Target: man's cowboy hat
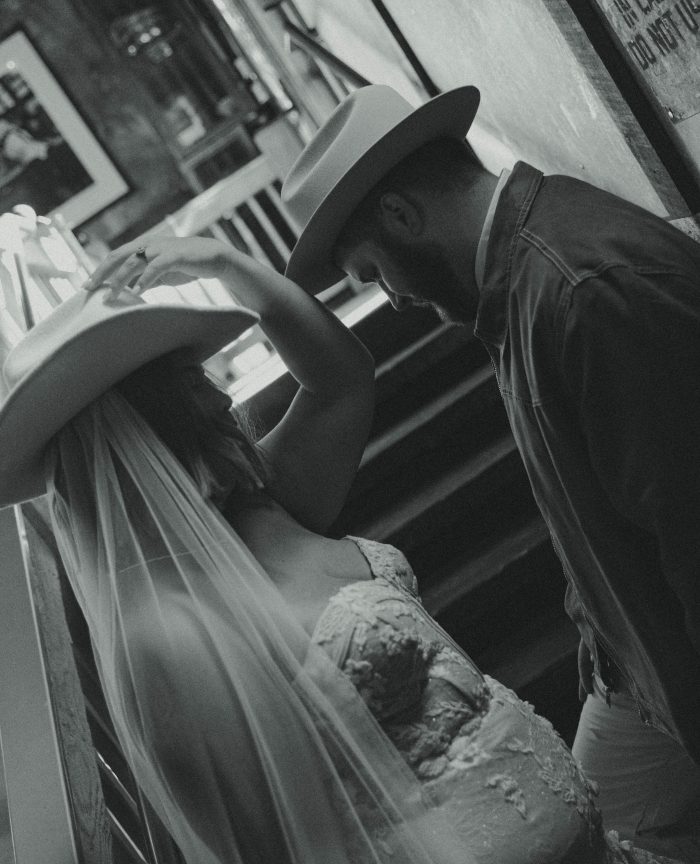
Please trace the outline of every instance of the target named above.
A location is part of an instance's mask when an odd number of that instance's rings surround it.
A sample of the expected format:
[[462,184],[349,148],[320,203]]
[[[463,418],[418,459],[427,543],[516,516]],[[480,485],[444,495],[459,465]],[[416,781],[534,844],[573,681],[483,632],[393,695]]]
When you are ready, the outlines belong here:
[[32,329],[8,354],[3,369],[4,382],[9,393],[0,409],[0,507],[44,494],[43,453],[50,439],[75,415],[119,381],[150,360],[179,349],[195,363],[203,362],[258,321],[258,316],[248,309],[229,307],[200,307],[149,303],[127,291],[115,292],[108,287],[90,292],[80,292],[58,306]]
[[286,267],[286,275],[306,289],[315,293],[339,281],[345,275],[332,261],[332,249],[347,220],[366,195],[382,177],[404,158],[427,142],[442,137],[463,139],[469,130],[479,103],[479,92],[475,87],[465,86],[441,94],[416,109],[393,89],[383,85],[370,85],[357,89],[341,103],[304,149],[291,169],[283,185],[281,198],[302,230]]

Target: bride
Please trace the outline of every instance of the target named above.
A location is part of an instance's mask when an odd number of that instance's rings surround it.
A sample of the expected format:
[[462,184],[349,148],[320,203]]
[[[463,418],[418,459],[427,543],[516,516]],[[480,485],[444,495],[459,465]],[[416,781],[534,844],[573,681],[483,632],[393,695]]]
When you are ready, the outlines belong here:
[[[496,681],[483,674],[423,610],[411,566],[396,548],[359,538],[328,539],[324,534],[343,504],[366,442],[373,409],[374,366],[367,351],[332,314],[293,283],[219,241],[193,237],[129,243],[109,255],[80,294],[60,305],[12,350],[3,369],[10,393],[0,411],[0,507],[48,492],[53,527],[71,584],[88,623],[102,685],[122,746],[138,781],[190,864],[369,864],[534,864],[662,861],[604,832],[592,790],[551,725]],[[282,421],[256,444],[200,364],[258,320],[300,386]],[[194,307],[144,303],[137,292],[161,282],[189,281],[194,277],[218,277],[228,285],[241,307]]]

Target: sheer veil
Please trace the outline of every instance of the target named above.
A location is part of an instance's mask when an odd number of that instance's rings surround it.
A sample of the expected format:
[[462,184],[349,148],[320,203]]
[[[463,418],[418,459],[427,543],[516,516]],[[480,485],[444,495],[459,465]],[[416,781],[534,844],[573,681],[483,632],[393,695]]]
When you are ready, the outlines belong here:
[[467,864],[469,858],[437,805],[426,800],[418,782],[385,737],[353,687],[290,614],[271,580],[218,512],[202,500],[192,480],[152,430],[118,393],[111,391],[92,404],[58,434],[47,456],[47,483],[54,530],[71,584],[87,621],[103,688],[120,741],[139,783],[190,864],[352,864],[383,862],[400,864]]

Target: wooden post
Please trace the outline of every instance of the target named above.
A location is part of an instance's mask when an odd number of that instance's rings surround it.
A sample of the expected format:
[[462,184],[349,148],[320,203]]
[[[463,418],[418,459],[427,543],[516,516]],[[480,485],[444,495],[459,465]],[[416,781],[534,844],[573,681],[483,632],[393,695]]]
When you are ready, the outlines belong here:
[[110,864],[111,854],[105,807],[63,609],[55,559],[51,550],[32,526],[26,523],[19,508],[0,509],[0,531],[2,603],[0,607],[0,679],[3,683],[0,704],[0,720],[10,823],[16,864]]

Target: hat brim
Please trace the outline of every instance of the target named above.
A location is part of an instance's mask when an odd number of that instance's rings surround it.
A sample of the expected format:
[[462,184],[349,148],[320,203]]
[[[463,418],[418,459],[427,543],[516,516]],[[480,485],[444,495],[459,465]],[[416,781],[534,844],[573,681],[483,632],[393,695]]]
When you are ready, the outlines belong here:
[[333,262],[332,251],[338,237],[351,214],[381,178],[407,156],[428,142],[442,137],[464,139],[472,123],[479,104],[480,95],[478,89],[472,86],[465,86],[443,93],[423,104],[396,125],[370,147],[354,162],[321,202],[301,232],[289,258],[285,275],[311,293],[316,293],[340,281],[346,274]]
[[142,304],[126,308],[99,322],[62,345],[14,387],[0,411],[0,508],[34,498],[45,493],[43,456],[46,447],[53,436],[86,406],[139,367],[156,358],[180,349],[195,363],[200,363],[212,356],[260,320],[256,314],[244,308],[196,307],[186,305]]

